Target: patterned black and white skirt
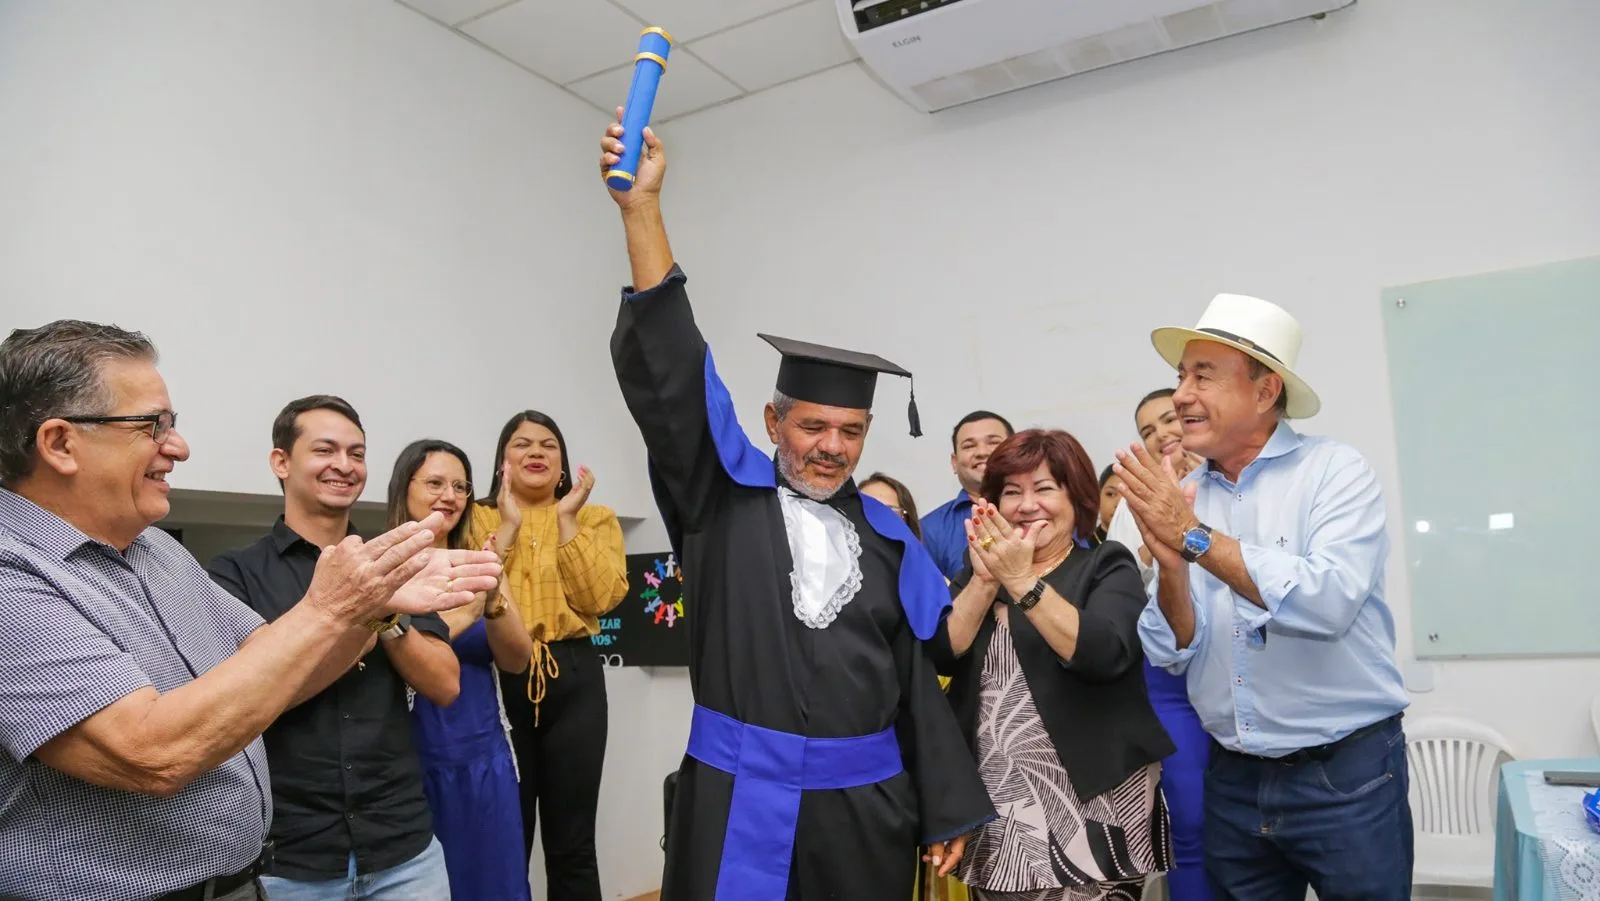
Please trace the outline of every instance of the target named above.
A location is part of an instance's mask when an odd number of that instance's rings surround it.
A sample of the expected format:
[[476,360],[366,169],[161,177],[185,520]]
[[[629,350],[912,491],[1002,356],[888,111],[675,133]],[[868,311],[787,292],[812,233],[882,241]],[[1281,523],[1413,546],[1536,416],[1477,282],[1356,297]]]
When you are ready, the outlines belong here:
[[1085,802],[1080,801],[1043,725],[1021,669],[1009,631],[1002,616],[987,654],[981,678],[977,745],[979,770],[999,814],[970,841],[956,874],[980,901],[1138,901],[1146,875],[1170,869],[1172,856],[1167,812],[1159,787],[1160,763],[1140,769],[1114,788]]

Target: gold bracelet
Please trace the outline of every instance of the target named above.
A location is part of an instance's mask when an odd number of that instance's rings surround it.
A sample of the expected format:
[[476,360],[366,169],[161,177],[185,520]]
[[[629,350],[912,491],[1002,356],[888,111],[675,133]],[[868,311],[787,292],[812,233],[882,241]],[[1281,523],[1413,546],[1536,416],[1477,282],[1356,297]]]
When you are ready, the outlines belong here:
[[374,633],[380,633],[385,631],[398,625],[402,614],[396,613],[385,619],[375,620],[371,620],[366,623],[366,627]]

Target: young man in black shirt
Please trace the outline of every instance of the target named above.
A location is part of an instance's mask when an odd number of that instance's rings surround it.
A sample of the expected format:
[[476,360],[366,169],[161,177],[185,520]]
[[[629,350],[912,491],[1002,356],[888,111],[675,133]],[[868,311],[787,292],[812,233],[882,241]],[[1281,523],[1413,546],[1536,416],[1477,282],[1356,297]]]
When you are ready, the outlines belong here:
[[[453,702],[459,691],[459,663],[448,641],[448,628],[435,613],[407,619],[375,622],[366,654],[326,689],[285,712],[264,734],[275,808],[270,834],[275,846],[273,870],[262,882],[274,901],[449,899],[443,851],[434,836],[409,722],[406,686],[442,706]],[[207,567],[213,579],[271,622],[304,596],[321,550],[353,533],[349,514],[366,481],[365,435],[355,410],[339,397],[316,395],[290,402],[274,421],[270,464],[284,491],[285,511],[268,534],[254,544],[218,555]]]

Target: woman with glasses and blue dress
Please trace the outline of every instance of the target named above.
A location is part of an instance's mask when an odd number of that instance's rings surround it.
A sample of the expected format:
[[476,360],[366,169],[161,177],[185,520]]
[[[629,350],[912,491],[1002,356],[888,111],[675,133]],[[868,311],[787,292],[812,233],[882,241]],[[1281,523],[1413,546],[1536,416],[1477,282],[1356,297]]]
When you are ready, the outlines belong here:
[[[522,673],[528,668],[533,645],[503,580],[497,591],[480,595],[467,605],[440,614],[449,627],[451,643],[460,661],[460,694],[450,707],[439,707],[420,695],[412,695],[413,732],[423,774],[424,790],[431,807],[434,832],[444,850],[452,897],[457,901],[531,901],[527,862],[523,849],[518,775],[501,694],[499,673]],[[394,467],[387,495],[390,528],[440,512],[446,524],[435,540],[438,548],[468,547],[468,508],[472,502],[471,467],[465,452],[448,442],[424,438],[404,448]],[[493,534],[484,541],[484,549],[496,550],[503,559],[511,537]],[[505,528],[515,534],[515,515]]]

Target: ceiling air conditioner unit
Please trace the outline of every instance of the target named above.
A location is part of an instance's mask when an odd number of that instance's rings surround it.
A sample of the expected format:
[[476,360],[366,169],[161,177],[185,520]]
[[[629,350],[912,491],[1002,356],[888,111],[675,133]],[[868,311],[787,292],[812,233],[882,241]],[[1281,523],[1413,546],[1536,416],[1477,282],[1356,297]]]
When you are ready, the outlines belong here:
[[871,72],[915,109],[931,112],[1127,61],[1299,19],[1318,17],[1352,4],[1355,0],[1120,0],[835,0],[843,30]]

